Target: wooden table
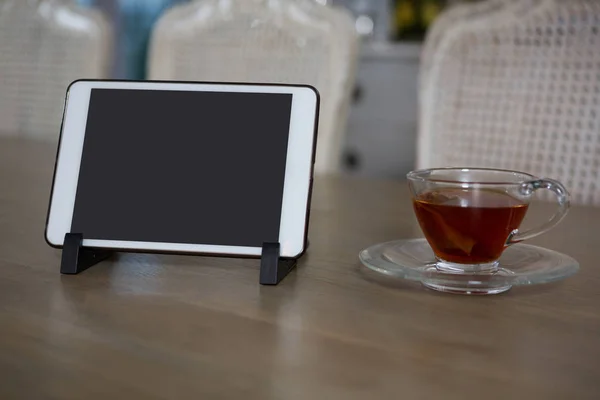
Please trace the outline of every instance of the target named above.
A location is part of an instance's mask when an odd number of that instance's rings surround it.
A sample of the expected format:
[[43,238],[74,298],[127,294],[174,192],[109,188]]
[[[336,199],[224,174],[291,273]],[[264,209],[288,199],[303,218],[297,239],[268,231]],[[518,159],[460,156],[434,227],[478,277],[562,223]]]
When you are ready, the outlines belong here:
[[[323,178],[316,181],[310,234],[311,248],[296,270],[276,288],[258,286],[258,260],[124,254],[76,276],[59,275],[60,252],[45,245],[43,233],[56,147],[14,139],[0,139],[0,399],[513,399],[600,399],[600,265],[600,209],[575,207],[561,227],[533,242],[567,253],[581,261],[581,273],[561,283],[515,289],[496,297],[463,297],[432,292],[413,284],[387,279],[361,267],[357,256],[360,250],[376,242],[419,236],[404,184],[342,178]],[[551,211],[550,206],[535,206],[531,213],[536,219]]]

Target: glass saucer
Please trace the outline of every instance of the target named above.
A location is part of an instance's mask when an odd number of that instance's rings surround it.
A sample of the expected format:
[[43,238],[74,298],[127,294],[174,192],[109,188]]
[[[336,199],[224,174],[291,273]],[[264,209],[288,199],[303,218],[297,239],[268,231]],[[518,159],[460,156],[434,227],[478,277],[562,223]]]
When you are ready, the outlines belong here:
[[424,286],[439,291],[462,294],[496,294],[504,292],[516,285],[529,285],[547,283],[563,279],[576,273],[579,268],[578,261],[566,255],[540,247],[524,244],[516,244],[506,249],[499,260],[499,270],[493,273],[467,274],[442,272],[436,268],[436,260],[432,250],[425,239],[408,239],[374,245],[360,252],[360,259],[365,266],[375,271],[394,277],[421,282]]

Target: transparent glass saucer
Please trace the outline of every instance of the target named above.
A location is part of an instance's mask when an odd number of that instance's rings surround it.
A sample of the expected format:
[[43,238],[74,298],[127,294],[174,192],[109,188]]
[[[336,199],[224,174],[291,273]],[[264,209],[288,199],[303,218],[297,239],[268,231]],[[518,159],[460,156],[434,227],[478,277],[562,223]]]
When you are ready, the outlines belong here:
[[504,292],[517,285],[530,285],[547,283],[563,279],[576,273],[579,268],[578,261],[564,254],[540,247],[524,244],[516,244],[506,249],[499,260],[499,268],[496,272],[475,274],[454,273],[442,272],[436,268],[436,260],[431,248],[425,239],[408,239],[378,244],[363,250],[360,254],[360,259],[364,265],[374,271],[398,278],[421,282],[425,286],[432,289],[445,292],[461,294],[496,294]]

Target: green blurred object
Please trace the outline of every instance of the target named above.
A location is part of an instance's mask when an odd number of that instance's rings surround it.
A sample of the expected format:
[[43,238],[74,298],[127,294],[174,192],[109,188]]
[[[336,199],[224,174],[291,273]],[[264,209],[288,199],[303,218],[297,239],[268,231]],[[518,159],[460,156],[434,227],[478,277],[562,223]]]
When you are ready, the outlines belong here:
[[426,31],[431,25],[447,4],[447,0],[395,0],[394,18],[396,39],[403,41],[420,41],[424,39]]

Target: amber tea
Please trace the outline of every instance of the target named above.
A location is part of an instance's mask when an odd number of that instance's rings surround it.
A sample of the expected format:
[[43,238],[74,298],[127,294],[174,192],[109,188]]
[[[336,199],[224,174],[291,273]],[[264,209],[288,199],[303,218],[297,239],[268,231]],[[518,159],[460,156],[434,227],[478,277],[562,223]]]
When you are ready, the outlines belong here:
[[473,190],[454,188],[445,188],[419,194],[413,201],[416,215],[425,236],[437,257],[445,261],[462,264],[479,264],[492,262],[498,259],[505,248],[507,239],[512,231],[518,228],[524,218],[529,205],[502,191],[486,190]]

